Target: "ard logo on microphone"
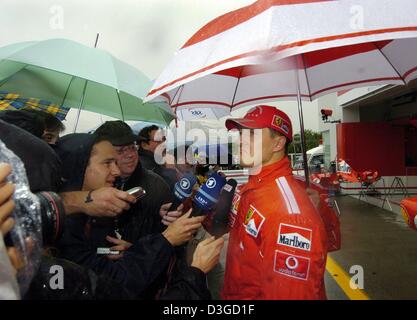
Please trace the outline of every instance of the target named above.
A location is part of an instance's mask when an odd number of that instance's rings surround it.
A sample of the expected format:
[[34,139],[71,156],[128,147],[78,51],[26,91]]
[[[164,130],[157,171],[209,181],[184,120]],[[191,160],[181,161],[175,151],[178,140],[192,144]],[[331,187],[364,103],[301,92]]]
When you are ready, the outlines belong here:
[[206,183],[207,187],[211,189],[215,187],[216,186],[216,182],[215,178],[212,177],[208,179]]
[[188,179],[184,178],[182,180],[181,178],[180,184],[182,189],[188,189],[190,186],[190,181]]

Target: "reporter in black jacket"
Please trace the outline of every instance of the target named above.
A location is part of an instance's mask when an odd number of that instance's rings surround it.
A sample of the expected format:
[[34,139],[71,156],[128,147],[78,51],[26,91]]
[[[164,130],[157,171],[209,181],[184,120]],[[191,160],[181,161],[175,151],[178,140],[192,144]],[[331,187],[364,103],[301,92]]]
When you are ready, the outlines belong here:
[[[175,262],[174,247],[184,243],[190,239],[192,235],[201,225],[202,218],[190,218],[186,215],[178,219],[162,233],[156,233],[134,239],[131,246],[123,250],[123,254],[118,260],[111,260],[104,256],[97,255],[97,247],[111,247],[106,240],[106,235],[111,235],[115,237],[115,224],[107,223],[96,224],[92,223],[93,218],[81,214],[71,216],[67,221],[66,230],[60,243],[59,248],[63,257],[91,269],[101,276],[106,276],[124,287],[137,298],[150,297],[149,290],[153,291],[152,285],[161,277],[165,277],[170,265]],[[111,144],[106,140],[99,139],[96,135],[82,134],[73,134],[61,138],[57,151],[61,157],[63,164],[64,191],[85,190],[91,190],[105,186],[111,186],[120,172],[115,162],[115,152]],[[205,271],[207,265],[211,265],[211,260],[218,259],[220,242],[213,241],[210,247],[217,248],[204,259],[196,259],[193,263],[193,267],[186,266],[183,270],[184,274],[177,272],[169,277],[170,281],[158,289],[160,298],[166,293],[170,286],[182,288],[178,291],[188,297],[201,298],[209,297],[205,283]],[[202,248],[206,252],[211,251],[206,248]]]
[[139,161],[138,150],[135,141],[135,137],[130,127],[124,121],[107,121],[95,131],[96,135],[111,142],[115,150],[117,163],[120,170],[120,175],[116,182],[118,188],[125,191],[138,186],[142,187],[146,192],[145,196],[128,210],[123,213],[118,220],[118,227],[120,233],[124,239],[131,242],[143,236],[164,230],[165,226],[161,222],[161,207],[173,201],[173,194],[165,180],[155,173],[149,170]]

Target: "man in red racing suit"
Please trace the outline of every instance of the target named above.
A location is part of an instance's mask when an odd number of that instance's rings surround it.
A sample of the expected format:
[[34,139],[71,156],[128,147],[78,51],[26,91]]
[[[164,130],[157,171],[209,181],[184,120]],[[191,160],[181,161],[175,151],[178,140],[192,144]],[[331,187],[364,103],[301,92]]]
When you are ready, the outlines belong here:
[[[326,231],[322,219],[310,199],[302,182],[293,178],[290,163],[286,154],[287,145],[292,139],[291,121],[286,114],[276,108],[268,106],[258,106],[242,119],[227,120],[226,125],[229,130],[235,128],[262,129],[262,167],[256,175],[250,175],[248,183],[237,190],[233,203],[230,222],[231,226],[227,256],[224,286],[222,294],[222,299],[326,299],[324,281],[324,275],[327,253]],[[241,163],[245,164],[243,152],[241,154]]]

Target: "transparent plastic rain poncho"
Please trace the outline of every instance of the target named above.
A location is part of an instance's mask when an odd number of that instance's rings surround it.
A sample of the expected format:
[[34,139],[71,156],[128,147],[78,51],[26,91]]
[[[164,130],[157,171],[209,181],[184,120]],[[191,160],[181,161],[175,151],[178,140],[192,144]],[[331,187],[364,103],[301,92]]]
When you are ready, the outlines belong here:
[[[40,204],[37,198],[30,190],[24,165],[20,159],[10,150],[6,146],[0,139],[0,162],[11,164],[12,170],[6,180],[15,185],[15,191],[13,197],[16,205],[12,215],[15,221],[15,225],[10,233],[13,244],[17,249],[23,258],[24,266],[17,272],[17,281],[19,285],[21,297],[23,296],[29,287],[32,279],[38,268],[41,259],[42,241]],[[0,260],[4,257],[0,255]],[[0,274],[4,271],[1,269]]]
[[19,288],[14,274],[13,268],[9,259],[3,239],[0,233],[0,300],[16,300],[20,298]]

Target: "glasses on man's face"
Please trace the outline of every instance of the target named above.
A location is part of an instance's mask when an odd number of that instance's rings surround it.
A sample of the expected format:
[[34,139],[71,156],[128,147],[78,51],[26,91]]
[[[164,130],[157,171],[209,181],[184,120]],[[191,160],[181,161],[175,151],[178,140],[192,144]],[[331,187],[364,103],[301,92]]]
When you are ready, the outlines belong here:
[[133,144],[121,147],[115,147],[116,151],[117,154],[121,156],[122,155],[133,152],[136,152],[138,149],[136,143]]

